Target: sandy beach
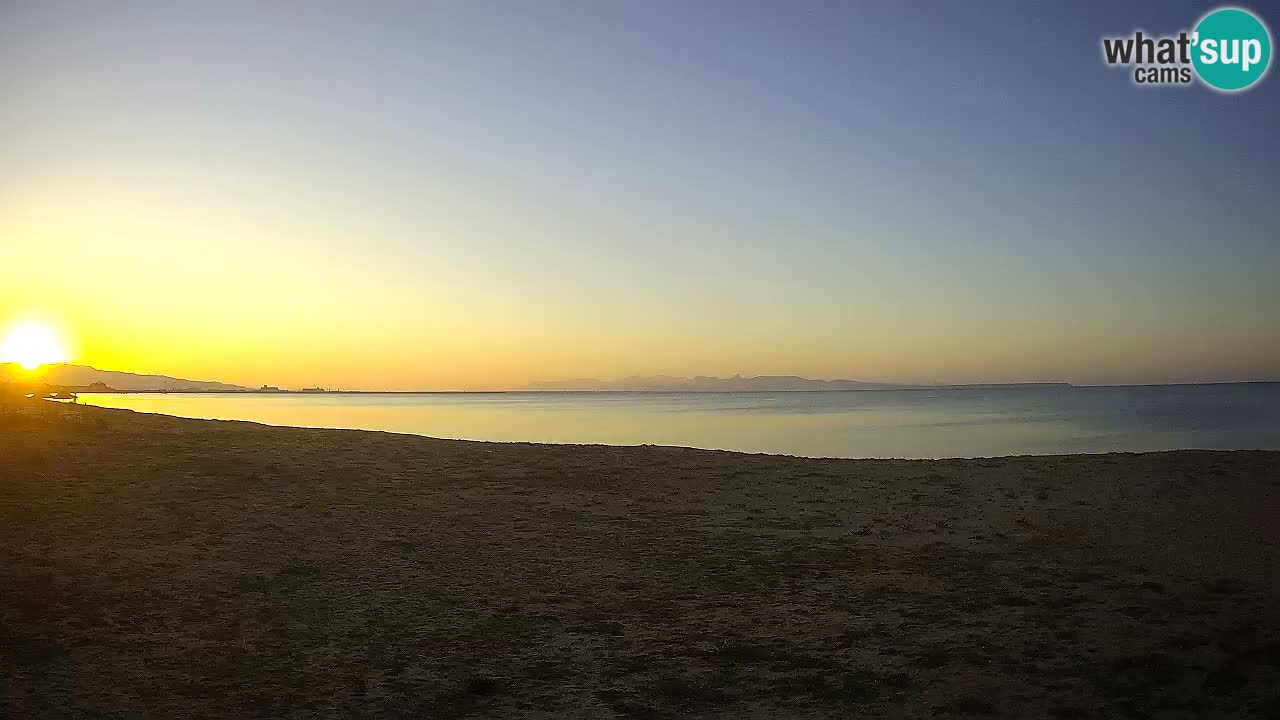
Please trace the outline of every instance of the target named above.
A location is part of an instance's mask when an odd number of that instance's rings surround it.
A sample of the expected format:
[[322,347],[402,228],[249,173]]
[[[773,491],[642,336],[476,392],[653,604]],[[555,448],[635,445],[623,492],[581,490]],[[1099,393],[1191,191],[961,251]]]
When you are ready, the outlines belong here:
[[371,432],[281,428],[86,408],[82,422],[7,417],[0,424],[0,714],[9,717],[490,717],[539,718],[1280,717],[1280,453],[1208,451],[933,461],[822,460],[667,448],[476,443]]

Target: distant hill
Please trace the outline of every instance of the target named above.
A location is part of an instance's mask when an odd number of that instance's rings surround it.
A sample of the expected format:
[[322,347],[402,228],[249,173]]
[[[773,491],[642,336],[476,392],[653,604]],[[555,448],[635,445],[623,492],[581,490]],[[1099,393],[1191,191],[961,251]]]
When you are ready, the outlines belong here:
[[[99,370],[93,367],[67,364],[52,364],[39,368],[34,376],[38,382],[52,385],[84,387],[100,382],[112,389],[124,391],[181,391],[244,391],[245,387],[216,382],[190,380],[158,375],[143,375],[124,372]],[[33,376],[15,363],[0,363],[0,381],[29,381]]]
[[843,379],[823,380],[792,376],[767,376],[745,377],[738,375],[728,378],[701,376],[691,377],[659,376],[633,376],[615,380],[585,378],[531,383],[519,389],[527,391],[547,392],[552,391],[572,392],[595,391],[700,392],[777,392],[931,389],[974,389],[1071,387],[1070,383],[1032,383],[944,385],[878,383]]
[[604,380],[589,378],[530,383],[522,389],[532,391],[615,391],[702,392],[799,391],[893,389],[907,386],[841,379],[829,380],[812,379],[796,376],[767,376],[745,377],[738,375],[728,378],[701,376],[691,377],[655,376],[634,376],[616,380]]

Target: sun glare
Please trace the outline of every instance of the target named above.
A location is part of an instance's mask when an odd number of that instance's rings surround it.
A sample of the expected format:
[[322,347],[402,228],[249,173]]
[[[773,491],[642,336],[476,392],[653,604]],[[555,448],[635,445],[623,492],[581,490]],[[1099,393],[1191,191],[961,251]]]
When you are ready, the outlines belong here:
[[0,347],[0,362],[9,362],[16,363],[27,370],[33,370],[45,364],[64,362],[67,358],[57,333],[48,325],[28,323],[16,326],[8,333]]

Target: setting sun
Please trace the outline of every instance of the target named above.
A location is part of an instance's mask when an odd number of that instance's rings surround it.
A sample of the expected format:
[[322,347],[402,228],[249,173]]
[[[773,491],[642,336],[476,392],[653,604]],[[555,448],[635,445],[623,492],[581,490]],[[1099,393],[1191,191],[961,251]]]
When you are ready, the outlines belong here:
[[28,323],[16,326],[6,335],[0,350],[0,362],[10,362],[17,363],[27,370],[33,370],[44,364],[63,362],[67,359],[65,351],[58,335],[52,327],[41,324]]

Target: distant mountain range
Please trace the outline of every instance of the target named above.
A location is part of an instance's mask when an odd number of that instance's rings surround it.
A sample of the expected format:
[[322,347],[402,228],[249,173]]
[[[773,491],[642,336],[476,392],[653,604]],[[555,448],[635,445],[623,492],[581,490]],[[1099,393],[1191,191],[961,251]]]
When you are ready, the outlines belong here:
[[704,376],[682,377],[659,375],[655,376],[633,376],[615,380],[585,378],[531,383],[520,389],[531,391],[631,391],[668,392],[760,392],[829,391],[950,388],[1070,386],[1065,383],[986,384],[980,385],[931,385],[878,383],[843,379],[823,380],[792,376],[765,376],[745,377],[738,375],[728,378]]
[[[530,383],[516,390],[543,392],[620,392],[781,392],[1024,387],[1070,387],[1069,383],[1038,383],[943,385],[879,383],[842,379],[824,380],[793,376],[735,376],[727,378],[706,376],[688,377],[657,375],[653,376],[633,376],[615,380],[584,378]],[[224,383],[101,370],[87,366],[67,364],[52,364],[40,367],[33,379],[39,383],[85,390],[99,383],[107,389],[129,392],[182,391],[209,392],[247,392],[250,388]],[[0,382],[8,381],[29,382],[34,377],[15,363],[0,363]],[[280,392],[275,388],[265,387],[254,392]]]
[[[65,364],[52,364],[40,367],[35,376],[38,382],[53,385],[75,387],[88,387],[98,382],[111,389],[125,391],[244,391],[244,387],[222,383],[190,380],[158,375],[146,375],[123,372],[99,370],[88,366]],[[31,379],[33,375],[14,363],[0,363],[0,381],[14,381],[25,382]]]
[[706,376],[684,377],[658,375],[654,376],[633,376],[615,380],[604,380],[593,378],[582,378],[557,381],[535,382],[521,388],[530,391],[662,391],[685,392],[781,391],[886,389],[898,386],[842,379],[830,380],[818,380],[795,376],[768,376],[746,377],[736,375],[730,378],[723,378]]

